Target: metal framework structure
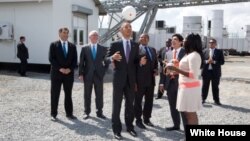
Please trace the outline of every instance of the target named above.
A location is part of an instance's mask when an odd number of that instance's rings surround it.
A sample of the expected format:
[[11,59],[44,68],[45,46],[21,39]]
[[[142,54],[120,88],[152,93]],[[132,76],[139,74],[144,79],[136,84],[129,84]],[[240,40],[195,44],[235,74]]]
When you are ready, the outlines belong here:
[[[100,39],[100,43],[104,43],[105,42],[111,38],[116,34],[118,33],[120,25],[121,25],[124,20],[120,17],[118,13],[120,13],[125,6],[130,5],[136,8],[137,13],[135,19],[130,22],[134,21],[144,14],[145,14],[145,16],[138,34],[139,35],[142,33],[148,33],[148,32],[157,13],[158,9],[168,8],[179,7],[198,6],[207,5],[224,4],[233,3],[246,2],[250,2],[250,0],[100,0],[101,3],[104,8],[107,12],[107,13],[110,17],[108,31],[102,35],[101,35]],[[116,25],[111,27],[112,21],[116,21]],[[104,20],[101,20],[100,24],[102,24]]]

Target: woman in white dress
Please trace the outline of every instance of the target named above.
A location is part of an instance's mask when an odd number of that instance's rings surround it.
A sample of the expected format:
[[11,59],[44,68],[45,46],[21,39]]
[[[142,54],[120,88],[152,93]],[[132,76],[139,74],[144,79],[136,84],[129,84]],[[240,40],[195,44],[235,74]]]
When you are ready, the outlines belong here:
[[174,66],[167,66],[167,69],[179,73],[179,85],[176,108],[180,112],[181,112],[183,120],[184,126],[184,131],[185,129],[185,125],[197,125],[198,123],[197,111],[202,107],[201,90],[201,83],[199,79],[201,67],[202,67],[202,44],[201,37],[197,34],[193,34],[193,33],[188,35],[184,41],[184,46],[186,54],[182,59],[179,64],[179,68],[178,68]]

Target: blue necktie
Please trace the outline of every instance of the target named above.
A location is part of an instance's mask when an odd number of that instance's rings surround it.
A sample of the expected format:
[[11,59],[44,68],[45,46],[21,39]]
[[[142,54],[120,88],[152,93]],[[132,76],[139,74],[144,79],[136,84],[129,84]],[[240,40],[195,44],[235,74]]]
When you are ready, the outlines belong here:
[[66,58],[67,57],[66,44],[67,43],[63,42],[63,49],[64,57]]
[[150,60],[152,60],[152,55],[148,47],[145,46],[145,50],[146,50],[148,57],[149,55]]
[[92,52],[93,58],[95,61],[96,55],[96,49],[94,45],[92,47]]
[[130,52],[131,49],[130,48],[129,41],[126,41],[126,60],[128,64]]

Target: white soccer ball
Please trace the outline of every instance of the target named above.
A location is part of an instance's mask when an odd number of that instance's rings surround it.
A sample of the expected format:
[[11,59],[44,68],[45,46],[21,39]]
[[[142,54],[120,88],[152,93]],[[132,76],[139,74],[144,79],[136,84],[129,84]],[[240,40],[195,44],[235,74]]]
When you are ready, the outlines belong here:
[[134,19],[136,16],[136,9],[132,6],[127,6],[123,8],[122,13],[122,17],[126,20],[130,21]]

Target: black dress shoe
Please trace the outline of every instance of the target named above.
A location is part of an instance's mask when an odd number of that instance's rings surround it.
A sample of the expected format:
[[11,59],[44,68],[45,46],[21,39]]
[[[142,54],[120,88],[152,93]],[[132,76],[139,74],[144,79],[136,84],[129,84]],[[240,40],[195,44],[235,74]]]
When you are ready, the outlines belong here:
[[136,124],[139,128],[144,129],[146,129],[145,125],[141,122],[136,122]]
[[218,105],[222,105],[219,101],[215,101],[215,104]]
[[97,117],[103,119],[107,119],[105,118],[107,117],[102,114],[98,114]]
[[114,136],[114,138],[118,140],[122,140],[123,138],[120,133],[115,133]]
[[59,120],[55,117],[57,116],[51,116],[51,121],[56,121]]
[[136,134],[135,130],[127,130],[127,131],[131,136],[136,137],[137,137],[137,132]]
[[163,98],[161,97],[156,97],[155,99],[157,100]]
[[202,104],[205,104],[206,103],[205,100],[202,100]]
[[69,115],[65,117],[69,118],[67,119],[74,120],[78,118],[73,115]]
[[161,99],[163,95],[163,93],[159,93],[158,91],[157,97],[154,99]]
[[86,120],[90,118],[91,117],[87,114],[86,113],[83,117],[84,120]]
[[154,127],[154,126],[149,120],[148,122],[144,122],[144,124],[146,124],[148,126]]
[[165,129],[168,131],[179,130],[181,129],[178,127],[170,127]]

